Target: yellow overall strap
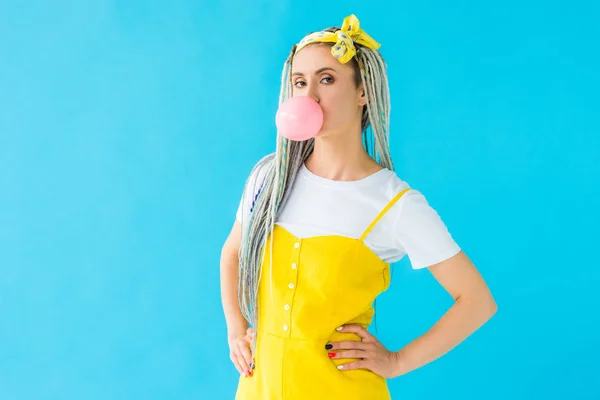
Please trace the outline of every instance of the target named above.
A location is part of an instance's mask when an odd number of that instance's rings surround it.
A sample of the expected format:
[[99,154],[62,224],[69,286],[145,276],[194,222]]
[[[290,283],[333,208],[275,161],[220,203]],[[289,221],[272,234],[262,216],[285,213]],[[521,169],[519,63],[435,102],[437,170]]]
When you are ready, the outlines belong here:
[[378,215],[369,226],[361,236],[359,240],[363,241],[373,228],[385,214],[404,194],[410,190],[410,188],[406,188],[396,195],[386,206]]

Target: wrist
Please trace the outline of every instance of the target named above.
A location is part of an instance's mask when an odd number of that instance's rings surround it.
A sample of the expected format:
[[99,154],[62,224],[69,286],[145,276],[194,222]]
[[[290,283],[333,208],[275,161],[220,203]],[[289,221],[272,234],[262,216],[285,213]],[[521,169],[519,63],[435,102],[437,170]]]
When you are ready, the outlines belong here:
[[237,326],[239,327],[232,328],[228,330],[227,336],[228,342],[230,342],[238,337],[246,335],[248,327],[246,326]]
[[394,352],[393,355],[394,365],[393,369],[393,373],[394,377],[397,377],[403,375],[408,371],[406,365],[406,359],[403,353],[400,349],[400,351]]

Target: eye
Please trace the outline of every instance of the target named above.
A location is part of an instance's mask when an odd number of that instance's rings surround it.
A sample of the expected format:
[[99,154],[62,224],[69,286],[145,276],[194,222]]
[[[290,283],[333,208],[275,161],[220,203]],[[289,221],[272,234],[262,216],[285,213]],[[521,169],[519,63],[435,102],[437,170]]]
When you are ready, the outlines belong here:
[[[327,84],[331,84],[334,81],[332,77],[325,77],[320,81],[325,83]],[[324,82],[325,81],[327,82]]]
[[[302,85],[303,85],[306,83],[300,80],[297,80],[294,84],[295,87],[303,87]],[[300,83],[300,86],[299,85]]]

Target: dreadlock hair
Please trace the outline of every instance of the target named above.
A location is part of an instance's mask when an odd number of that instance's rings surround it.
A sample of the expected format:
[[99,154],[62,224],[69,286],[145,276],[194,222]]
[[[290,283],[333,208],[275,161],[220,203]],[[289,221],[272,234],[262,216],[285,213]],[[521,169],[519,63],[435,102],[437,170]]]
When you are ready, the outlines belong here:
[[[242,211],[242,238],[239,252],[238,287],[238,298],[242,314],[249,324],[255,328],[251,349],[254,354],[258,334],[257,327],[260,322],[257,317],[258,286],[261,276],[263,260],[266,255],[265,243],[273,229],[280,209],[285,205],[298,170],[314,149],[314,138],[303,141],[293,141],[277,134],[276,151],[260,160],[253,169],[250,176],[257,176],[260,170],[263,177],[259,191],[255,195],[252,208],[247,221]],[[362,142],[367,153],[383,167],[394,170],[390,152],[389,139],[390,95],[385,61],[379,52],[354,42],[357,53],[349,62],[354,71],[354,80],[357,88],[362,84],[368,100],[362,112],[361,122]],[[298,45],[294,45],[283,67],[280,91],[279,104],[291,97],[293,89],[291,75],[292,65]],[[250,178],[244,188],[244,197],[255,192],[254,188],[250,188]],[[323,30],[325,32],[336,32],[341,28],[334,27]],[[307,46],[326,45],[334,43],[312,43]],[[272,240],[269,255],[272,261]],[[246,203],[242,198],[242,206]]]

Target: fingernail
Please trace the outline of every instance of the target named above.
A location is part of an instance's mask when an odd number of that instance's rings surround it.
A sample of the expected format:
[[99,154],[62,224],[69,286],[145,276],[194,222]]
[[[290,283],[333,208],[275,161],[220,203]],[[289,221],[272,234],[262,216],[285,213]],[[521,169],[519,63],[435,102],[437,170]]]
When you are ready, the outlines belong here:
[[331,358],[335,357],[336,353],[328,353],[329,358]]
[[326,349],[328,350],[333,348],[333,345],[329,343],[328,342],[325,346],[325,350]]
[[343,365],[339,365],[338,364],[337,369],[341,369],[339,370],[343,369]]
[[343,328],[343,326],[341,326],[335,329],[338,331],[341,331]]
[[255,369],[255,365],[253,363],[249,363],[251,364],[249,365],[251,369],[251,370]]
[[252,372],[251,371],[247,371],[247,375],[250,376],[252,376]]

